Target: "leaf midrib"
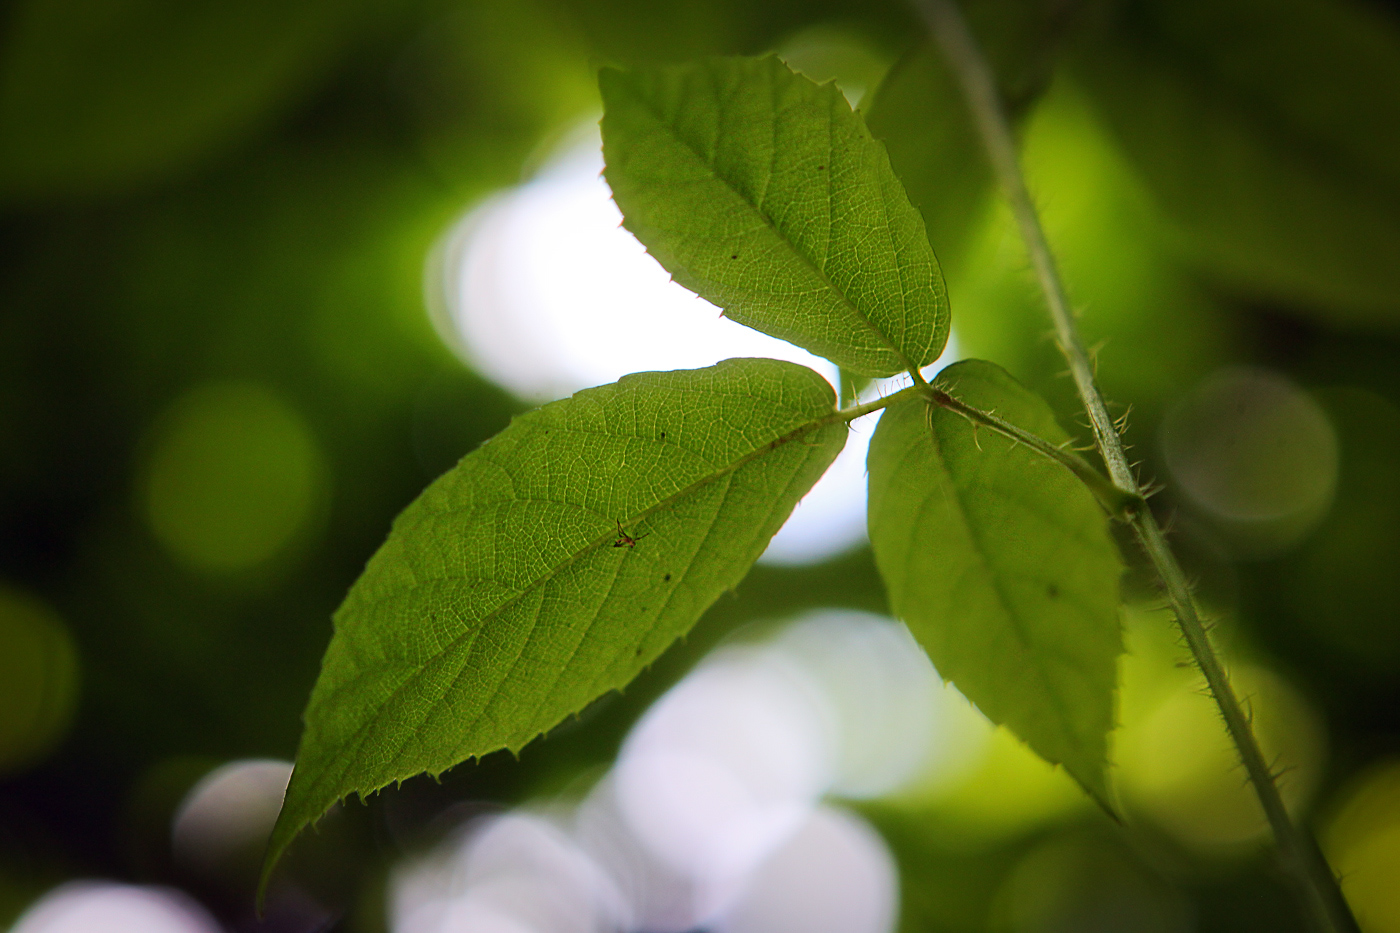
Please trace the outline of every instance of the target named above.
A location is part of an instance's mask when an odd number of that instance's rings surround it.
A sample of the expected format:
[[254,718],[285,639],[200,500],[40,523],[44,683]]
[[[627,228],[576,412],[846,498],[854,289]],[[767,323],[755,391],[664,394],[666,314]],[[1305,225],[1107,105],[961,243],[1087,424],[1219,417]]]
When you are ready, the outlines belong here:
[[[762,445],[723,468],[697,480],[678,492],[635,514],[627,524],[632,524],[671,505],[706,485],[729,475],[765,454],[781,448],[807,434],[837,422],[841,413],[834,412],[808,422]],[[587,554],[600,547],[613,535],[609,531],[576,550],[515,594],[476,617],[476,622],[483,622],[500,613],[539,588]],[[481,632],[481,625],[457,634],[439,650],[431,653],[421,667],[434,662],[454,651],[465,637],[475,638]],[[414,670],[406,676],[375,709],[376,713],[390,704],[418,675]],[[351,746],[376,724],[371,719],[337,745],[336,751]],[[378,605],[394,597],[384,596],[361,604],[367,607]],[[347,683],[337,693],[350,688]]]
[[[1022,621],[1012,607],[1012,603],[1004,589],[992,562],[989,558],[985,542],[968,521],[966,497],[949,468],[935,429],[930,421],[927,436],[937,459],[939,469],[943,472],[957,506],[958,521],[972,546],[971,550],[986,573],[998,601],[1027,658],[1034,658],[1036,651],[1035,642],[1029,637]],[[1062,697],[1052,687],[1047,673],[1040,665],[1032,663],[1028,665],[1060,715],[1062,722],[1070,722]]]
[[[627,516],[626,525],[633,525],[666,508],[704,486],[736,471],[764,454],[778,449],[812,432],[840,421],[843,416],[840,412],[835,411],[804,423],[789,431],[759,445],[748,453],[701,477],[649,507]],[[483,619],[497,613],[570,566],[585,555],[616,536],[614,531],[607,531],[586,542],[553,566],[518,589],[515,593],[488,609],[483,610],[478,617]],[[377,606],[396,597],[391,593],[373,597],[366,597],[358,604],[365,607]],[[462,577],[443,575],[423,576],[422,582],[458,579]],[[555,501],[531,498],[503,499],[498,502]],[[481,576],[476,578],[516,589],[492,577]],[[587,511],[594,511],[583,505],[557,500],[561,504],[566,504]],[[441,516],[450,512],[435,512],[434,516]],[[410,588],[421,585],[420,581],[415,581]],[[483,507],[496,504],[483,502]]]
[[[343,782],[355,756],[344,754],[345,749],[360,749],[379,726],[378,714],[421,676],[422,670],[431,664],[438,663],[451,654],[455,654],[464,638],[473,643],[482,630],[479,626],[472,630],[465,630],[454,636],[442,650],[435,653],[421,665],[407,673],[405,677],[393,687],[388,696],[375,707],[375,717],[367,720],[342,741],[324,754],[323,759],[338,762],[334,772],[329,768],[323,770],[310,786],[313,791],[325,787],[336,787]],[[547,583],[550,578],[583,554],[589,548],[584,548],[548,576],[544,577],[515,597],[478,617],[483,622],[502,611],[511,603]],[[459,670],[453,677],[451,682],[430,705],[435,708],[455,688],[463,672]],[[398,743],[393,753],[395,767],[413,738],[412,734]],[[735,470],[729,470],[693,484],[690,489],[698,488],[706,482],[714,482],[731,474]],[[524,651],[513,660],[511,668],[497,683],[503,682],[511,676]],[[419,734],[427,722],[429,716],[425,715],[420,718],[415,727],[414,735]],[[372,792],[377,788],[357,788],[347,792],[361,793]],[[354,681],[333,692],[332,697],[352,687]],[[771,441],[760,449],[759,453],[776,449]],[[713,521],[699,547],[702,548],[713,530]],[[666,598],[666,605],[674,598],[676,587]],[[550,689],[551,693],[556,689],[563,670]],[[473,727],[484,713],[484,708],[471,723]],[[757,458],[746,456],[740,467]],[[589,632],[597,618],[596,613],[590,621]],[[339,798],[342,794],[335,792],[332,796]],[[458,757],[455,749],[450,757]],[[605,672],[594,678],[595,683]],[[536,625],[532,623],[532,636]],[[606,534],[600,541],[606,541]],[[682,575],[689,572],[689,567]],[[311,796],[308,792],[303,797]],[[664,612],[664,607],[658,612]]]

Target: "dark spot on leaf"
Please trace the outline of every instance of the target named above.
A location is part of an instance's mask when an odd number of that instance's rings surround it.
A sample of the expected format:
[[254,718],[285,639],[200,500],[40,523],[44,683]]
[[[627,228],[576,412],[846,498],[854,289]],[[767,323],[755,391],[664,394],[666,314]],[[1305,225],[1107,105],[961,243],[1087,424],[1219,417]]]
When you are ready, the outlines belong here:
[[1059,589],[1057,585],[1053,583],[1047,584],[1047,595],[1053,599],[1058,598],[1059,594]]
[[635,653],[636,656],[640,656],[642,654],[642,650],[643,650],[641,646],[637,646]]
[[818,165],[816,170],[823,170],[825,169],[825,165]]
[[665,439],[666,435],[666,431],[661,431],[659,437],[661,439]]
[[669,582],[672,578],[672,574],[668,573],[664,575],[664,582]]
[[733,254],[732,256],[731,254],[731,260],[734,260],[738,258],[737,254]]

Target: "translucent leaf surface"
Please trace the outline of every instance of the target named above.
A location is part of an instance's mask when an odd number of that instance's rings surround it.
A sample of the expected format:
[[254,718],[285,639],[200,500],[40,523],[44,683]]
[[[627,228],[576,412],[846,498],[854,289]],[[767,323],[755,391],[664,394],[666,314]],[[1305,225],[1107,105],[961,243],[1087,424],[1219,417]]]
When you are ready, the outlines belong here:
[[[1120,562],[1103,514],[1088,491],[1065,468],[987,429],[976,432],[963,417],[916,399],[889,407],[881,419],[869,450],[869,531],[876,559],[895,611],[925,647],[935,667],[995,722],[1006,725],[1045,759],[1062,765],[1101,802],[1105,796],[1106,736],[1113,726],[1117,656],[1122,652],[1118,609]],[[1046,404],[994,364],[973,360],[945,368],[936,384],[951,395],[1056,443],[1068,439]]]
[[606,69],[599,76],[606,110],[602,123],[607,178],[628,228],[681,284],[721,307],[732,319],[797,344],[861,375],[887,376],[934,361],[947,341],[949,318],[943,279],[920,218],[891,169],[887,155],[833,84],[817,86],[773,58],[718,58],[679,67],[628,72]]
[[270,865],[300,829],[350,793],[364,795],[424,771],[434,773],[500,748],[517,749],[609,689],[622,687],[692,625],[719,594],[737,584],[793,508],[843,447],[847,428],[835,415],[833,390],[816,372],[783,361],[743,359],[700,370],[637,374],[527,413],[440,478],[402,513],[335,616],[335,632],[310,701],[296,767],[270,847]]

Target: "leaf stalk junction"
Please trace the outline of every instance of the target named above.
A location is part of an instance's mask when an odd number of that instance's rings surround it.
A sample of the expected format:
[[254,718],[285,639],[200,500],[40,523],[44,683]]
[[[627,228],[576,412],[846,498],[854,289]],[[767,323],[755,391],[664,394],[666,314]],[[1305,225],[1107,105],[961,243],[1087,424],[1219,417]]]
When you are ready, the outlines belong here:
[[1088,488],[1108,514],[1119,521],[1129,522],[1136,511],[1146,505],[1142,493],[1130,493],[1118,487],[1078,454],[1050,442],[999,417],[995,413],[982,410],[965,403],[943,390],[929,384],[914,368],[909,372],[916,380],[915,384],[883,398],[838,411],[831,419],[849,422],[911,397],[922,397],[929,403],[959,414],[976,426],[984,426],[1065,467]]

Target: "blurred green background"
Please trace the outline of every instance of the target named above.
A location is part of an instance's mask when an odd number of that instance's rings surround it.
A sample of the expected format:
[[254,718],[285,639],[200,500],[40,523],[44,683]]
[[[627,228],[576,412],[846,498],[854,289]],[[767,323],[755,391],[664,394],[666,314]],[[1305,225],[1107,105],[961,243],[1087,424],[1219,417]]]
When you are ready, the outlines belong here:
[[[5,6],[0,38],[0,848],[0,924],[57,882],[83,876],[185,886],[234,929],[314,929],[291,914],[254,922],[246,872],[195,878],[170,858],[169,822],[184,792],[211,767],[236,758],[291,758],[334,608],[399,511],[421,488],[525,406],[466,369],[436,335],[425,307],[424,268],[434,244],[479,198],[524,179],[553,141],[599,109],[592,75],[603,64],[785,49],[811,77],[883,82],[860,103],[925,217],[948,276],[962,352],[996,360],[1053,400],[1067,426],[1085,433],[1024,259],[954,91],[908,7],[894,0],[307,0],[216,5],[150,0],[17,0]],[[1257,710],[1266,741],[1289,763],[1295,801],[1349,877],[1369,929],[1400,931],[1400,714],[1400,3],[1362,0],[977,0],[967,5],[1020,122],[1028,168],[1100,371],[1145,474],[1169,482],[1157,501]],[[1146,575],[1133,568],[1119,759],[1129,827],[1116,828],[1037,771],[1012,744],[963,790],[908,795],[866,807],[900,859],[907,931],[1302,930],[1282,876],[1259,845],[1241,778],[1198,696]],[[760,568],[640,681],[514,758],[498,755],[349,807],[298,852],[291,869],[338,930],[381,930],[384,868],[432,834],[443,809],[503,804],[557,791],[606,764],[636,714],[707,649],[742,624],[823,605],[886,609],[867,551],[811,568]]]

